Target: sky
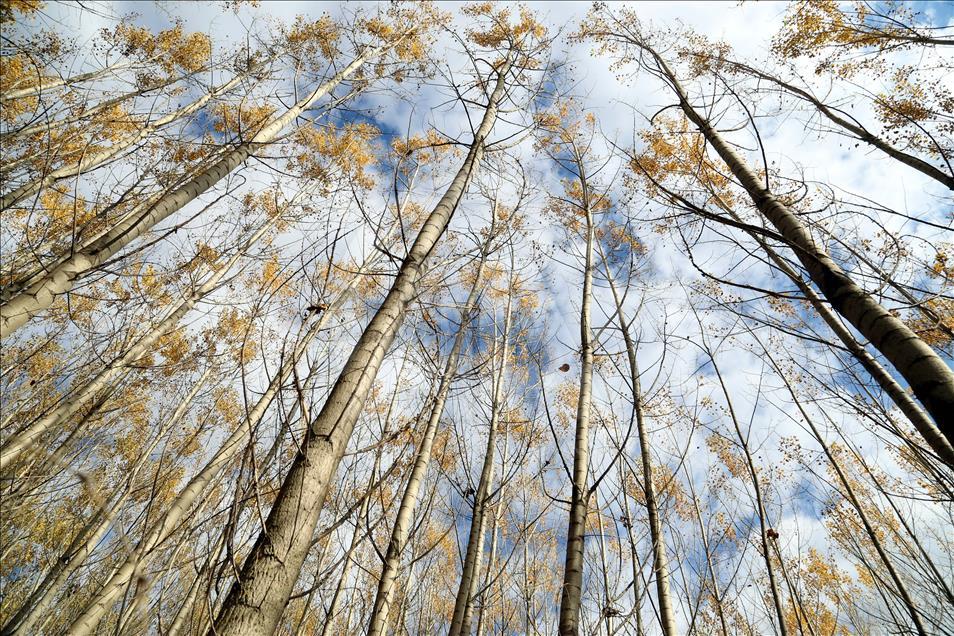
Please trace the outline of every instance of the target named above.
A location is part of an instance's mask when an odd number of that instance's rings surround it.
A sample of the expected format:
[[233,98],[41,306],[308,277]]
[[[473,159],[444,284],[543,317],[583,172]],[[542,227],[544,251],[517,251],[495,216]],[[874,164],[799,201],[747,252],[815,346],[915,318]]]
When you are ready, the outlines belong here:
[[[866,197],[909,214],[943,224],[951,221],[954,204],[943,188],[913,170],[872,152],[856,151],[833,135],[818,136],[806,110],[776,114],[770,99],[755,107],[767,159],[788,170]],[[585,2],[532,2],[528,4],[554,32],[563,31],[554,49],[569,61],[576,94],[586,110],[596,114],[604,137],[627,147],[648,116],[672,102],[672,97],[660,83],[645,77],[619,79],[607,60],[591,55],[589,44],[568,44],[566,36],[575,29],[591,5]],[[241,43],[249,27],[266,30],[269,19],[289,21],[299,14],[312,17],[360,8],[374,12],[376,3],[286,2],[264,0],[260,9],[234,13],[200,2],[89,2],[92,11],[79,12],[67,5],[51,5],[48,16],[69,26],[80,44],[89,41],[116,16],[138,12],[136,22],[158,28],[168,27],[172,18],[181,19],[188,29],[205,30],[218,48]],[[728,42],[737,57],[771,66],[768,45],[780,26],[787,5],[773,2],[643,2],[633,5],[646,27],[687,27],[713,40]],[[647,328],[640,358],[651,371],[661,355],[659,322],[672,312],[671,332],[686,338],[694,331],[693,320],[680,310],[681,285],[698,279],[679,242],[643,230],[638,234],[651,244],[648,266],[653,273],[644,293],[653,300],[646,310],[657,326]],[[776,415],[779,410],[795,411],[791,405],[767,406],[755,387],[764,372],[764,361],[755,354],[735,347],[728,340],[718,343],[720,365],[730,387],[739,390],[737,407],[745,421],[756,422],[773,410],[772,428],[753,425],[753,443],[774,460],[781,454],[774,441],[785,434],[805,435],[794,421]],[[447,92],[430,84],[415,91],[413,103],[395,101],[392,94],[374,93],[358,100],[370,119],[384,131],[419,133],[430,125],[453,137],[470,129],[461,108],[444,108]],[[579,276],[573,265],[555,258],[547,263],[539,278],[548,300],[546,321],[553,330],[548,356],[551,361],[573,360],[579,338],[577,321],[562,318],[579,314]],[[665,373],[679,389],[714,393],[712,372],[687,344]],[[804,535],[806,544],[822,543],[817,502],[804,497],[794,514],[784,520],[783,527]],[[543,191],[558,191],[561,174],[554,166],[541,163],[528,139],[513,151],[525,161]],[[701,244],[694,253],[697,262],[716,272],[735,262],[715,243]],[[880,219],[890,232],[911,233],[936,241],[945,232],[886,215]],[[734,277],[752,285],[779,286],[783,283],[766,268],[753,265]],[[562,233],[544,218],[534,218],[534,234],[544,245],[559,245]],[[951,3],[915,3],[938,24],[950,24],[954,16]],[[436,45],[449,69],[459,69],[465,60],[446,38]],[[822,94],[829,90],[805,62],[798,70]],[[753,149],[753,140],[741,132],[726,133],[745,148]],[[387,362],[381,376],[396,376],[399,359]],[[852,114],[870,122],[871,113],[861,104]],[[463,209],[473,211],[482,204],[472,195]],[[858,238],[873,235],[871,226],[859,225]],[[610,145],[600,138],[597,149],[609,155]],[[745,153],[758,165],[762,158],[756,152]],[[610,176],[620,167],[614,163],[603,172]],[[447,10],[456,11],[458,3],[441,3]],[[793,490],[803,492],[811,487],[798,483]],[[708,385],[700,389],[695,385],[700,376]],[[549,391],[555,388],[555,379],[546,379]],[[605,288],[597,291],[605,301],[608,296]],[[254,180],[256,168],[250,165],[248,173]],[[495,133],[507,134],[504,124]],[[692,467],[701,475],[705,466]],[[598,314],[597,323],[609,316]]]

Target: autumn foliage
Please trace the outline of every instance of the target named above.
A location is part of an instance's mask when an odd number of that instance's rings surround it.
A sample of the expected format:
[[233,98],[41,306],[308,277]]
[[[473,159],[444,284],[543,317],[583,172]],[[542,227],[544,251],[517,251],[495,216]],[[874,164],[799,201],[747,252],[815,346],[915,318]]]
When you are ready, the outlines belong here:
[[954,312],[952,31],[939,4],[816,0],[721,7],[720,19],[745,20],[746,42],[719,39],[739,29],[706,28],[683,6],[687,20],[656,20],[654,5],[579,4],[566,23],[520,2],[296,6],[246,0],[140,4],[127,16],[121,3],[0,0],[0,328],[0,634],[357,634],[682,634],[814,636],[947,633],[954,618],[950,505],[954,484]]

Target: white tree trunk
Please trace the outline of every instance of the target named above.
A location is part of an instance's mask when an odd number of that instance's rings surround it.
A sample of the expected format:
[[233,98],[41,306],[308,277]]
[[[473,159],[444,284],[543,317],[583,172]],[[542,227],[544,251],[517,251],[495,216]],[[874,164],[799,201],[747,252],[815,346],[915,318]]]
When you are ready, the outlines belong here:
[[[591,308],[594,256],[595,224],[589,204],[589,197],[585,177],[580,177],[583,188],[583,202],[586,226],[585,262],[580,317],[581,350],[580,385],[576,419],[573,467],[571,479],[571,503],[569,511],[565,565],[560,607],[559,632],[561,636],[578,636],[580,629],[580,618],[585,546],[585,527],[590,493],[587,484],[590,459],[589,441],[593,367],[593,348],[591,322]],[[582,162],[578,162],[578,167],[582,168]]]
[[61,180],[78,176],[102,166],[158,129],[193,114],[198,111],[214,98],[232,89],[249,76],[250,72],[237,75],[229,81],[217,87],[185,106],[162,117],[151,124],[143,127],[137,132],[114,142],[106,149],[89,155],[85,155],[74,164],[58,168],[11,191],[0,199],[0,210],[5,210]]
[[117,566],[98,594],[91,600],[82,614],[73,623],[68,632],[72,636],[88,635],[94,632],[99,622],[112,603],[131,581],[138,577],[151,551],[168,538],[201,495],[220,473],[252,439],[253,433],[281,387],[291,375],[294,366],[305,352],[308,344],[326,323],[332,312],[327,310],[305,333],[259,400],[250,411],[247,418],[229,436],[215,454],[179,493],[161,518],[157,520],[140,542],[135,551],[124,562]]
[[71,255],[54,267],[41,279],[0,305],[0,337],[7,337],[39,312],[51,306],[56,296],[69,292],[78,278],[110,259],[122,249],[156,224],[166,219],[212,187],[248,158],[256,149],[274,140],[277,135],[315,102],[359,69],[365,62],[379,54],[384,49],[376,48],[365,51],[329,80],[319,86],[294,106],[264,127],[248,142],[241,144],[203,172],[161,199],[140,215],[123,221],[83,249]]
[[856,512],[872,545],[894,584],[895,588],[911,618],[919,636],[928,636],[929,632],[925,628],[921,616],[913,599],[883,544],[875,528],[873,527],[855,493],[850,480],[845,474],[835,454],[831,450],[814,423],[813,418],[806,412],[790,382],[783,372],[769,356],[778,376],[784,383],[797,408],[821,447],[841,483],[846,498]]
[[[787,262],[760,236],[754,232],[749,232],[779,269],[792,281],[806,297],[820,316],[845,346],[906,416],[934,452],[950,466],[954,467],[954,448],[951,443],[938,429],[930,417],[890,374],[854,337],[817,294]],[[737,221],[742,221],[728,206],[723,206],[724,210]]]
[[418,494],[429,464],[434,440],[443,411],[445,403],[458,367],[459,358],[468,325],[472,318],[479,292],[479,282],[482,275],[489,245],[489,239],[482,252],[475,277],[475,282],[461,311],[461,321],[450,352],[447,359],[413,467],[402,497],[392,530],[374,602],[368,636],[383,636],[386,632],[395,583],[400,566],[401,556],[407,541],[417,502]]
[[[112,361],[83,387],[73,390],[65,400],[43,417],[11,437],[0,449],[0,470],[4,470],[47,431],[63,425],[97,394],[105,388],[127,368],[149,352],[160,338],[174,329],[185,315],[203,298],[216,289],[223,278],[259,239],[266,234],[280,217],[276,215],[255,232],[232,257],[216,268],[208,279],[166,312],[165,316],[146,334],[122,355]],[[300,190],[296,197],[305,192]]]
[[13,89],[0,94],[0,102],[29,97],[39,96],[44,92],[61,86],[77,84],[137,66],[139,62],[125,62],[119,64],[67,78],[47,79],[33,86],[19,89]]
[[467,156],[445,193],[426,220],[402,265],[389,293],[362,334],[333,387],[324,406],[309,427],[301,448],[270,512],[266,524],[214,624],[213,633],[222,636],[237,636],[251,633],[270,634],[276,627],[299,574],[331,480],[336,470],[382,361],[402,322],[408,305],[414,298],[427,261],[450,219],[480,161],[487,138],[496,119],[498,104],[502,100],[510,64],[506,61],[499,70],[496,84]]
[[472,611],[472,601],[478,582],[484,546],[486,525],[486,509],[494,478],[496,441],[503,402],[502,387],[508,365],[512,302],[512,295],[508,295],[503,326],[502,339],[499,352],[500,364],[498,369],[495,360],[498,354],[496,345],[491,352],[491,366],[494,373],[489,430],[482,467],[474,499],[473,510],[464,562],[455,601],[455,607],[448,636],[469,636]]
[[659,70],[667,79],[679,99],[679,105],[688,119],[692,121],[739,181],[761,213],[788,242],[791,248],[827,301],[885,356],[906,380],[950,443],[954,445],[954,373],[935,351],[849,277],[824,249],[817,244],[802,220],[766,188],[759,177],[698,111],[690,104],[687,94],[664,59],[645,43],[633,42],[653,57]]
[[31,634],[38,620],[47,613],[60,590],[71,574],[84,562],[112,526],[113,521],[128,499],[140,471],[166,433],[176,426],[189,410],[195,397],[208,380],[213,370],[211,365],[197,381],[169,418],[161,426],[150,444],[143,450],[135,464],[128,469],[128,476],[108,500],[113,502],[107,507],[98,510],[76,536],[60,558],[56,559],[40,584],[0,631],[0,636],[10,636],[14,634]]

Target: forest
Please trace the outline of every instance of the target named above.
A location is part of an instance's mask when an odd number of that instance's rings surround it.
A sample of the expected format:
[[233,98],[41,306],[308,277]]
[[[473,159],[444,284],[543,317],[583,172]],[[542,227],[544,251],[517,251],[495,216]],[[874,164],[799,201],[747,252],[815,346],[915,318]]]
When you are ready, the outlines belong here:
[[954,635],[954,5],[944,2],[800,0],[760,3],[280,2],[276,0],[0,0],[0,636],[446,635],[739,636]]

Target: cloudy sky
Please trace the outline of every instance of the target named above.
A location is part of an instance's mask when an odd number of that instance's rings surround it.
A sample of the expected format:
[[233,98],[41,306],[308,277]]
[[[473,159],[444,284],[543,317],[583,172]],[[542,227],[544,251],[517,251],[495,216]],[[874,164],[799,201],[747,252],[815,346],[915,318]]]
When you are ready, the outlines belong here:
[[[753,105],[767,160],[780,170],[800,174],[844,191],[847,199],[859,195],[918,218],[949,225],[954,206],[941,185],[873,151],[857,150],[835,135],[818,135],[817,121],[806,109],[780,107],[777,99]],[[575,29],[591,5],[585,2],[528,3],[558,37],[554,45],[555,55],[569,61],[576,94],[586,110],[597,115],[602,136],[595,141],[596,152],[609,156],[612,142],[630,148],[635,132],[645,127],[647,117],[672,102],[672,96],[660,82],[643,76],[618,78],[608,60],[591,55],[589,44],[569,44],[566,36]],[[48,19],[59,22],[83,44],[91,41],[100,30],[113,25],[115,17],[137,13],[136,22],[159,29],[180,18],[188,29],[206,32],[220,50],[239,45],[250,30],[268,30],[271,20],[290,21],[300,14],[313,17],[361,8],[373,13],[376,3],[290,2],[263,0],[261,8],[232,12],[204,2],[87,2],[82,13],[68,4],[52,4],[47,11]],[[685,308],[685,285],[700,278],[686,258],[681,241],[641,228],[637,234],[650,245],[644,293],[648,297],[645,344],[640,353],[644,368],[661,372],[679,392],[706,394],[714,391],[711,368],[699,364],[698,352],[688,343],[666,360],[666,369],[653,369],[660,359],[662,331],[685,339],[699,330]],[[780,27],[787,5],[773,2],[643,2],[633,5],[646,28],[685,28],[730,45],[735,56],[757,66],[772,67],[768,45]],[[766,366],[759,356],[728,341],[716,344],[729,386],[738,391],[736,407],[745,421],[753,421],[753,442],[770,460],[779,458],[778,437],[805,434],[790,416],[794,407],[777,398],[770,409],[758,384]],[[395,101],[393,94],[371,92],[356,103],[384,132],[417,133],[431,126],[452,137],[465,137],[469,128],[464,111],[454,105],[447,107],[448,91],[431,82],[414,91],[412,100]],[[578,340],[579,274],[571,259],[557,253],[539,272],[538,286],[547,299],[547,325],[552,329],[549,356],[552,361],[573,360]],[[702,267],[748,284],[789,288],[766,268],[748,260],[738,272],[739,254],[726,254],[718,242],[702,242],[693,249],[696,260]],[[823,533],[818,527],[817,504],[804,493],[812,488],[797,479],[792,487],[797,504],[787,510],[786,524],[798,527],[805,544],[823,544]],[[534,152],[531,138],[512,150],[527,165],[542,192],[558,192],[560,172]],[[933,241],[950,240],[949,232],[885,214],[877,220],[892,233],[914,235]],[[435,45],[436,57],[458,73],[466,61],[450,38],[445,36]],[[563,235],[538,211],[530,220],[537,239],[551,247],[559,244]],[[795,69],[815,90],[836,100],[845,98],[844,88],[826,86],[806,62]],[[914,5],[938,26],[951,23],[954,4],[924,2]],[[727,133],[743,148],[754,149],[754,138],[745,130]],[[877,227],[861,223],[853,230],[859,239],[873,237]],[[852,113],[863,121],[871,121],[870,108],[860,101]],[[472,196],[464,209],[474,213],[484,203]],[[399,360],[385,365],[382,376],[396,375]],[[612,161],[603,174],[614,176],[621,167]],[[667,439],[662,446],[678,451],[679,440]],[[747,157],[760,166],[761,153],[749,151]],[[872,81],[863,87],[875,93],[883,89]],[[691,469],[701,476],[706,464],[698,462]],[[606,288],[597,291],[608,308]],[[710,319],[733,324],[730,318],[715,316]],[[868,444],[874,455],[882,456],[876,444]],[[458,3],[442,3],[455,14]],[[495,134],[507,135],[506,125],[500,125]],[[598,325],[608,317],[596,311]],[[466,26],[466,19],[457,15],[458,25]],[[738,124],[736,112],[726,119]],[[607,184],[615,194],[619,184]],[[700,389],[697,381],[711,381]],[[848,431],[858,427],[846,422]]]

